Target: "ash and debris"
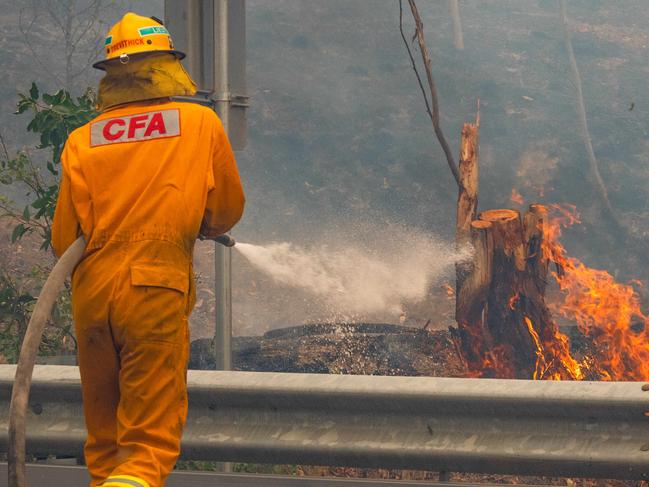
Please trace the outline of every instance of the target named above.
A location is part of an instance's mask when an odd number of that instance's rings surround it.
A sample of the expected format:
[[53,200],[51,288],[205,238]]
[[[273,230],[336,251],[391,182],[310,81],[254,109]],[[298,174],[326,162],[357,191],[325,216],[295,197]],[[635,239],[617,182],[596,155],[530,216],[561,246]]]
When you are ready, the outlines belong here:
[[[377,323],[318,323],[271,330],[260,336],[232,337],[233,369],[245,371],[411,376],[466,377],[468,371],[457,353],[449,332],[444,330]],[[374,469],[349,467],[296,465],[289,466],[273,465],[272,472],[313,477],[330,477],[425,481],[440,481],[440,472],[390,469]],[[575,479],[451,473],[446,478],[450,481],[473,483],[495,483],[521,485],[560,485],[572,487],[629,487],[637,483],[602,479]],[[202,338],[191,342],[190,369],[214,370],[215,366],[210,339]],[[245,465],[256,472],[265,471],[263,465]]]
[[[233,365],[235,370],[252,371],[372,375],[461,377],[466,375],[466,369],[456,352],[449,333],[444,330],[432,330],[389,324],[355,323],[322,323],[272,330],[259,337],[233,337]],[[192,341],[191,348],[190,369],[215,369],[215,364],[212,354],[212,343],[209,338]]]

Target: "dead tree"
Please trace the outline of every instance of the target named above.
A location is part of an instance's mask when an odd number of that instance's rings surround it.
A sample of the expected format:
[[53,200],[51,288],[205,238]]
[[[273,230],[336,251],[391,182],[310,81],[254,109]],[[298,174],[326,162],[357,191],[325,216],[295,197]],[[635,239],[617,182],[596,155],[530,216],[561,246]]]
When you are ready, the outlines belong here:
[[451,329],[457,348],[474,375],[527,378],[575,378],[579,368],[570,357],[567,340],[562,340],[545,302],[545,292],[548,263],[547,253],[543,251],[544,226],[547,216],[543,206],[532,205],[523,217],[518,211],[503,209],[486,211],[477,215],[478,191],[478,139],[479,117],[475,124],[465,124],[462,131],[459,170],[456,165],[439,123],[439,105],[432,70],[430,57],[426,48],[421,18],[414,0],[408,0],[415,23],[415,38],[418,42],[430,92],[431,104],[403,29],[403,8],[400,0],[400,31],[437,137],[445,153],[448,165],[458,185],[459,191],[457,210],[456,239],[458,246],[470,244],[474,249],[473,262],[457,265],[456,310],[457,328]]
[[544,248],[544,238],[548,211],[542,206],[533,204],[523,216],[516,210],[503,209],[491,210],[477,214],[479,172],[478,163],[479,115],[476,124],[465,124],[462,131],[460,158],[460,185],[457,208],[456,241],[459,246],[472,245],[474,250],[473,260],[456,266],[456,328],[451,329],[459,353],[463,357],[470,372],[479,376],[521,378],[576,378],[579,369],[570,357],[567,341],[562,341],[545,301],[545,293],[549,262],[548,252]]
[[570,66],[573,83],[576,91],[577,107],[580,123],[580,129],[583,142],[586,150],[591,177],[594,183],[596,193],[599,197],[605,214],[608,218],[616,227],[618,231],[622,230],[625,234],[628,233],[622,226],[610,202],[606,186],[599,169],[599,165],[593,148],[591,135],[589,129],[583,93],[581,76],[573,49],[570,30],[568,22],[567,13],[566,0],[559,0],[559,9],[560,19],[564,36],[564,40]]
[[[456,244],[458,248],[474,245],[479,238],[475,233],[472,224],[476,218],[478,205],[478,185],[479,181],[478,148],[479,113],[475,124],[465,123],[462,127],[459,162],[460,185],[458,194],[456,226]],[[461,262],[456,265],[456,297],[465,286],[465,280],[470,276],[475,263]],[[456,304],[461,301],[457,299]]]
[[483,211],[471,225],[471,233],[475,254],[471,267],[458,285],[456,316],[458,327],[453,333],[470,370],[478,375],[515,378],[552,378],[573,379],[579,376],[577,364],[571,359],[567,342],[559,332],[545,301],[549,257],[543,246],[547,215],[546,209],[540,205],[531,205],[523,216],[517,210],[501,209]]
[[462,129],[461,136],[459,165],[460,183],[457,207],[457,216],[456,239],[458,244],[463,245],[470,243],[471,231],[471,222],[475,219],[477,214],[479,173],[478,168],[478,141],[479,119],[474,123],[465,123]]
[[480,328],[468,324],[481,325],[482,310],[491,275],[491,262],[482,258],[492,256],[491,233],[486,231],[491,224],[486,222],[483,227],[473,225],[477,216],[479,176],[478,155],[478,123],[474,124],[465,123],[461,133],[459,173],[460,179],[457,206],[456,231],[456,244],[459,248],[472,244],[475,250],[474,259],[468,262],[461,262],[456,265],[456,320],[459,328],[450,330],[455,332],[459,347],[458,352],[468,362],[469,368],[482,361],[481,358],[486,352],[482,338],[484,334]]
[[[18,24],[23,40],[33,59],[41,68],[39,75],[45,74],[49,76],[61,87],[69,91],[85,87],[88,80],[83,79],[96,57],[103,40],[102,34],[108,27],[103,19],[110,18],[124,7],[123,2],[118,0],[24,0],[18,3],[21,7],[18,20]],[[57,49],[54,55],[49,46],[56,45]],[[47,35],[43,36],[43,30]]]
[[452,18],[453,26],[454,44],[456,49],[460,50],[464,49],[464,45],[462,28],[460,14],[459,9],[458,0],[448,0],[450,13]]

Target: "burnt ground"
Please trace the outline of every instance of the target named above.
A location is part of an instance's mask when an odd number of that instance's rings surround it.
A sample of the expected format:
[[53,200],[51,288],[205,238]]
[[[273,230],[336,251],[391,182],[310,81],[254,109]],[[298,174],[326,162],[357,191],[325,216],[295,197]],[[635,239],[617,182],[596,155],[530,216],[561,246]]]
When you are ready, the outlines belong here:
[[[232,338],[233,366],[234,370],[249,371],[404,376],[465,377],[469,375],[465,364],[457,352],[449,331],[445,330],[380,323],[316,323],[271,330],[260,336],[236,336]],[[192,341],[189,369],[215,370],[211,339],[200,338]],[[573,353],[578,358],[591,352],[591,343],[573,326],[561,327],[561,331],[570,337]]]
[[[375,323],[310,324],[273,330],[259,336],[233,337],[233,366],[234,370],[249,371],[375,375],[463,377],[468,373],[456,351],[449,332],[445,330],[430,330],[414,327]],[[260,465],[236,464],[234,470],[312,476],[437,481],[440,477],[439,472],[383,469],[293,465]],[[632,482],[596,479],[576,479],[470,474],[451,474],[450,480],[466,482],[482,482],[512,484],[561,485],[592,487],[637,485]],[[191,343],[190,369],[215,369],[210,339],[199,339]]]
[[[418,328],[397,325],[364,323],[344,324],[313,324],[273,330],[259,336],[233,338],[233,365],[235,370],[252,371],[384,375],[461,377],[467,373],[456,352],[448,332],[438,330],[430,331]],[[210,338],[192,341],[190,368],[199,369],[214,369]]]

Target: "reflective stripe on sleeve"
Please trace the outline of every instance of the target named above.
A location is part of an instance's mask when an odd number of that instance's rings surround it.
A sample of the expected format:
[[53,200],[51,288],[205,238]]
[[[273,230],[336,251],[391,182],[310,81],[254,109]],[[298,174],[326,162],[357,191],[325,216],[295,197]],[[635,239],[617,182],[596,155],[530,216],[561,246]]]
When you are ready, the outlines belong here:
[[127,475],[122,475],[118,476],[112,476],[106,479],[99,487],[150,487],[148,483],[136,477]]

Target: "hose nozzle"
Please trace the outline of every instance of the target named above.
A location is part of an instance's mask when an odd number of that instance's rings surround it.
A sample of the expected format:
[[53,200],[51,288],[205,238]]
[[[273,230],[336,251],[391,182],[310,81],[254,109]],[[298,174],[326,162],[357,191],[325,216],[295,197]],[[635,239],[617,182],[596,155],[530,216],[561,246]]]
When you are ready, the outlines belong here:
[[225,246],[226,247],[231,247],[235,246],[236,242],[236,241],[233,237],[228,234],[223,234],[211,239],[218,243]]

